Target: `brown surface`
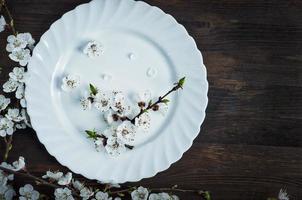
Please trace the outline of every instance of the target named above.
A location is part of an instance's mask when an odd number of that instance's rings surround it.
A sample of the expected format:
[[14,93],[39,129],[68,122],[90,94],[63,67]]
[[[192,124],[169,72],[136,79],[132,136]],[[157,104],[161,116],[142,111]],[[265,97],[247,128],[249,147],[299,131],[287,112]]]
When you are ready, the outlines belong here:
[[[247,199],[265,199],[269,196],[276,196],[280,188],[286,188],[291,195],[291,199],[302,199],[302,54],[302,2],[295,0],[273,1],[251,0],[146,0],[151,4],[159,7],[171,14],[188,29],[189,33],[194,37],[204,56],[204,60],[208,70],[208,78],[210,86],[209,95],[209,103],[206,119],[201,129],[201,133],[195,141],[191,149],[184,154],[183,158],[168,169],[152,178],[146,179],[137,184],[155,187],[166,187],[176,184],[185,188],[210,190],[214,199],[242,200]],[[48,29],[51,24],[67,11],[72,9],[77,5],[88,1],[74,0],[9,0],[9,6],[12,10],[16,23],[16,28],[21,32],[31,32],[37,40]],[[54,158],[49,155],[32,130],[28,130],[14,136],[14,148],[10,159],[14,161],[20,154],[27,158],[29,170],[38,175],[49,169],[62,169]],[[12,64],[7,61],[4,48],[6,35],[1,32],[0,39],[1,66],[5,66],[1,75],[1,84],[5,80]],[[187,196],[183,199],[199,199],[195,196]],[[17,179],[17,184],[24,184],[25,180]],[[3,151],[3,143],[0,150]]]

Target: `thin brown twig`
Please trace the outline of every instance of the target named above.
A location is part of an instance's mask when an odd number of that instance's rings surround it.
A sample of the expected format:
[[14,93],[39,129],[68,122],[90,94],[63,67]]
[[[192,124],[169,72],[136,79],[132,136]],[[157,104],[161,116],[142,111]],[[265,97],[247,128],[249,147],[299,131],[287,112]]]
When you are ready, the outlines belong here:
[[10,10],[9,10],[5,0],[1,0],[1,8],[4,8],[4,12],[5,12],[9,20],[8,19],[9,23],[8,24],[10,28],[14,35],[17,35],[17,31],[15,29],[14,25],[14,21],[11,13]]
[[5,152],[3,156],[3,161],[7,161],[9,153],[12,148],[13,135],[10,135],[8,138],[8,140],[5,136],[4,139],[6,145]]
[[141,109],[139,113],[132,119],[130,121],[133,123],[135,123],[135,119],[140,117],[141,115],[149,110],[154,108],[157,105],[161,103],[164,103],[164,99],[173,92],[177,91],[178,89],[182,88],[185,80],[185,77],[184,77],[181,79],[176,83],[175,82],[175,86],[165,94],[164,95],[159,97],[157,101],[153,103],[148,103],[148,105],[145,109]]
[[[172,187],[173,188],[149,188],[148,190],[151,192],[155,191],[166,192],[178,192],[191,193],[195,193],[201,195],[205,193],[205,191],[201,190],[184,189]],[[108,192],[111,194],[118,194],[132,191],[133,190],[137,188],[135,187],[131,187],[129,188],[124,189],[120,190],[112,191]]]

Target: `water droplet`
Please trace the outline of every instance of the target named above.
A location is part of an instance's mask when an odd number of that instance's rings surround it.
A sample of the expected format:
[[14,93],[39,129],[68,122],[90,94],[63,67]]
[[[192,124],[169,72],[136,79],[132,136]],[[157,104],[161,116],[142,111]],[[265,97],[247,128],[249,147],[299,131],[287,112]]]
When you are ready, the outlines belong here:
[[147,69],[146,75],[150,78],[152,78],[156,76],[157,72],[158,71],[154,68],[150,67]]
[[128,57],[130,60],[134,60],[136,57],[134,53],[130,53],[129,52]]
[[108,81],[112,79],[112,76],[108,74],[102,74],[101,77],[104,81]]

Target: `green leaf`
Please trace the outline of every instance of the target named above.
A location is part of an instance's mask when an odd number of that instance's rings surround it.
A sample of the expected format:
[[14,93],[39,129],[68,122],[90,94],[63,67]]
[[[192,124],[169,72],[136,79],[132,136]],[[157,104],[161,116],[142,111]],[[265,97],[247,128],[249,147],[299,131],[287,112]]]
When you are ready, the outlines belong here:
[[85,131],[88,136],[86,137],[96,140],[98,137],[97,132],[95,131],[85,130]]
[[162,99],[161,102],[167,104],[171,101],[168,99]]
[[96,95],[98,91],[96,87],[91,84],[89,85],[91,94]]
[[211,196],[209,192],[207,191],[205,191],[204,196],[205,199],[207,200],[211,200]]
[[150,100],[148,104],[148,106],[151,106],[152,104],[152,100]]
[[185,81],[186,77],[181,78],[178,82],[178,86],[181,88],[183,88]]

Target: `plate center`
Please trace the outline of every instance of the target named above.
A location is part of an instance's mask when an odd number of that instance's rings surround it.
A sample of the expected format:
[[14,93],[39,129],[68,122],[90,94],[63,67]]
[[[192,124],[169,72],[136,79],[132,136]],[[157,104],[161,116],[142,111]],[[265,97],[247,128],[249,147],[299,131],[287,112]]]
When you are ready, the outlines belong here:
[[[93,108],[87,111],[83,111],[80,105],[79,100],[88,89],[89,82],[103,90],[121,90],[129,100],[134,102],[134,96],[139,92],[146,90],[150,90],[154,99],[165,93],[172,87],[177,78],[176,73],[167,55],[152,39],[138,33],[127,30],[104,30],[98,32],[88,33],[70,43],[71,45],[66,47],[64,53],[57,64],[52,85],[52,93],[54,97],[53,103],[56,108],[57,117],[61,118],[62,126],[67,134],[75,135],[81,139],[86,138],[84,131],[93,129],[104,130],[107,126],[103,119],[103,113]],[[170,96],[171,101],[168,112],[163,116],[159,113],[151,113],[151,128],[149,132],[145,133],[139,132],[137,139],[134,145],[139,146],[155,137],[163,131],[164,125],[171,121],[173,108],[175,104],[176,99]],[[75,74],[80,76],[81,80],[81,86],[70,93],[63,92],[60,88],[62,78],[70,74]],[[98,57],[94,58],[90,58],[83,53],[83,49],[89,41],[97,41],[103,45],[104,53]]]

